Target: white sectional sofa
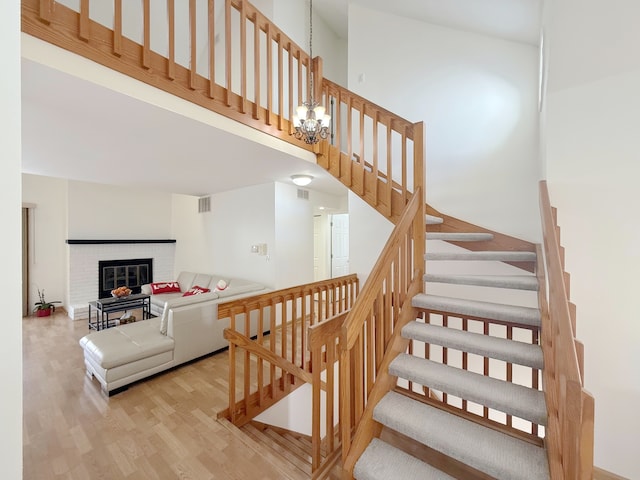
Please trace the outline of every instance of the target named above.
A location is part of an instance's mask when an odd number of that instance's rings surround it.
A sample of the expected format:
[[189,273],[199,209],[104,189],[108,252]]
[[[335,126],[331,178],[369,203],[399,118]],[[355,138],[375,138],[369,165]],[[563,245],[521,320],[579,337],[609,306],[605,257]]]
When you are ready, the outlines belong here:
[[[218,319],[216,307],[219,303],[264,293],[265,285],[245,280],[183,271],[177,279],[182,292],[151,295],[151,310],[157,317],[90,333],[82,338],[79,342],[83,349],[87,376],[98,379],[103,389],[109,395],[134,382],[227,347],[227,342],[223,336],[223,330],[229,325],[229,319]],[[188,296],[183,296],[185,292],[195,286],[205,287],[205,282],[207,287],[212,286],[211,292]],[[214,288],[222,278],[228,286],[220,292]],[[256,322],[252,322],[250,337],[257,334]],[[144,286],[143,293],[151,287]]]

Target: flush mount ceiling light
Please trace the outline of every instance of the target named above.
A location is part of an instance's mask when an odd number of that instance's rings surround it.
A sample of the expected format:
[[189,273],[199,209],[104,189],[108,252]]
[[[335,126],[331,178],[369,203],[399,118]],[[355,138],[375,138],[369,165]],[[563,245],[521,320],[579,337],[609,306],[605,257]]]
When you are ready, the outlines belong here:
[[303,174],[299,174],[297,175],[293,175],[290,177],[294,184],[298,185],[299,186],[305,186],[309,184],[310,184],[314,177],[310,175]]
[[[293,117],[293,124],[295,128],[294,136],[298,139],[302,139],[308,144],[316,144],[321,139],[327,139],[329,132],[330,115],[325,114],[325,107],[321,106],[318,102],[314,100],[314,75],[312,70],[310,76],[310,80],[309,97],[308,101],[297,107],[296,113]],[[309,31],[309,53],[310,63],[308,68],[311,69],[311,62],[313,58],[312,49],[312,0],[309,3],[310,6],[309,21],[310,26]]]

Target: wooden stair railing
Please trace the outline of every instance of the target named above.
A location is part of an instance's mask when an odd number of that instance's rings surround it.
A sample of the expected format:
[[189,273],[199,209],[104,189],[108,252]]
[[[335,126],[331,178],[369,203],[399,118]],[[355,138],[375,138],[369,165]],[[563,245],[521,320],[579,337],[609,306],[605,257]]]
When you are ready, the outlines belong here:
[[[402,326],[415,317],[415,311],[411,305],[412,297],[423,290],[424,258],[425,245],[424,212],[424,201],[422,189],[418,188],[411,198],[400,220],[396,225],[379,258],[372,270],[359,296],[344,322],[340,344],[340,409],[343,468],[351,473],[356,460],[374,435],[374,424],[371,407],[395,384],[395,380],[386,373],[388,364],[395,355],[406,348],[406,343],[397,333]],[[356,432],[352,443],[352,435],[354,428]]]
[[[312,60],[304,50],[246,0],[209,0],[205,3],[193,0],[178,2],[174,0],[129,2],[117,0],[80,1],[78,12],[54,0],[22,0],[22,31],[217,113],[308,150],[313,149],[294,137],[291,121],[296,107],[307,98],[313,69],[317,86],[322,83],[322,59]],[[123,23],[123,19],[141,19],[139,24]]]
[[552,480],[571,479],[584,480],[593,479],[594,424],[594,398],[584,388],[584,347],[575,337],[576,329],[575,306],[569,301],[569,276],[564,269],[564,255],[560,243],[556,212],[551,206],[546,182],[542,181],[540,185],[540,199],[548,289],[547,294],[545,278],[541,279],[540,286],[545,289],[542,297],[542,345],[545,365],[543,383],[548,413],[548,423],[545,440],[548,454]]
[[[412,192],[424,187],[424,124],[410,122],[324,78],[321,58],[312,58],[246,0],[209,0],[205,3],[193,1],[125,2],[118,0],[81,1],[77,12],[53,0],[22,0],[22,31],[203,107],[317,154],[319,163],[391,221],[397,222]],[[313,73],[315,98],[322,100],[334,119],[333,140],[310,146],[295,138],[292,123],[295,108],[308,98]],[[123,25],[123,18],[141,18],[139,25]],[[178,24],[181,18],[188,18],[185,24]],[[185,31],[184,39],[176,33]],[[371,168],[364,165],[367,157]]]
[[[225,337],[229,342],[229,407],[225,414],[231,422],[239,426],[249,421],[288,394],[296,383],[294,377],[304,382],[311,381],[311,368],[307,329],[351,308],[358,293],[359,283],[356,274],[270,292],[255,296],[223,303],[218,306],[218,318],[230,318],[229,326],[225,331]],[[254,338],[250,339],[246,332],[251,332]]]
[[322,142],[318,158],[318,163],[387,218],[394,223],[398,221],[413,192],[424,188],[425,135],[423,122],[412,123],[328,80],[323,78],[322,91],[324,104],[330,109],[335,125],[331,142]]

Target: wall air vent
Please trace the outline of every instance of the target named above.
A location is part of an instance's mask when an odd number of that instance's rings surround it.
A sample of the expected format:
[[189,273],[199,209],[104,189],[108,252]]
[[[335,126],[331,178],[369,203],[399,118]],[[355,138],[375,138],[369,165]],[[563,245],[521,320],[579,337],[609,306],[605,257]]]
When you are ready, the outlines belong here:
[[305,200],[309,200],[309,191],[304,189],[297,189],[297,198],[300,199]]
[[203,213],[210,212],[211,210],[211,198],[210,196],[206,196],[204,197],[200,197],[198,200],[198,213]]

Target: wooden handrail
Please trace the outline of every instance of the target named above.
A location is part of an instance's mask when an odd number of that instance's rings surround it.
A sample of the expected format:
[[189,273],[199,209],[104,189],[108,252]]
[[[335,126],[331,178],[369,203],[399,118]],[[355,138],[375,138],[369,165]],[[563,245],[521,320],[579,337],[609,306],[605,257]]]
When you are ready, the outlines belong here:
[[[340,342],[340,409],[343,468],[351,474],[354,462],[373,435],[372,408],[383,393],[389,389],[394,382],[387,373],[386,366],[397,353],[404,350],[408,344],[398,334],[399,328],[416,315],[411,303],[412,297],[423,289],[425,239],[424,220],[424,199],[419,187],[411,198],[371,272],[359,296],[344,322]],[[357,431],[352,448],[352,432],[355,427]]]
[[[542,306],[543,320],[543,338],[542,345],[545,363],[544,378],[543,382],[548,414],[548,422],[546,440],[552,480],[569,479],[587,480],[592,478],[593,473],[594,425],[594,399],[584,388],[584,381],[582,375],[582,352],[575,337],[574,320],[568,294],[568,277],[565,273],[554,209],[552,209],[546,182],[542,181],[540,185],[540,200],[546,269],[548,284],[548,304]],[[541,281],[541,287],[546,283]]]
[[[374,266],[361,292],[359,297],[348,316],[343,327],[344,349],[352,349],[360,335],[368,311],[376,300],[380,286],[383,282],[390,266],[396,258],[397,250],[406,239],[406,235],[416,223],[416,218],[423,210],[422,190],[418,190],[413,196],[407,207],[403,216],[396,226]],[[415,248],[413,270],[408,274],[415,276],[415,270],[424,271],[424,242],[419,242],[419,235],[411,237],[415,243],[413,247]],[[420,225],[422,228],[424,215],[420,216]]]
[[[362,197],[381,213],[395,223],[398,219],[411,195],[418,188],[424,189],[424,126],[422,122],[413,123],[324,78],[323,83],[323,103],[330,109],[335,125],[331,142],[322,145],[318,159],[318,163],[329,171],[351,189]],[[372,143],[365,143],[365,139],[372,139]]]

